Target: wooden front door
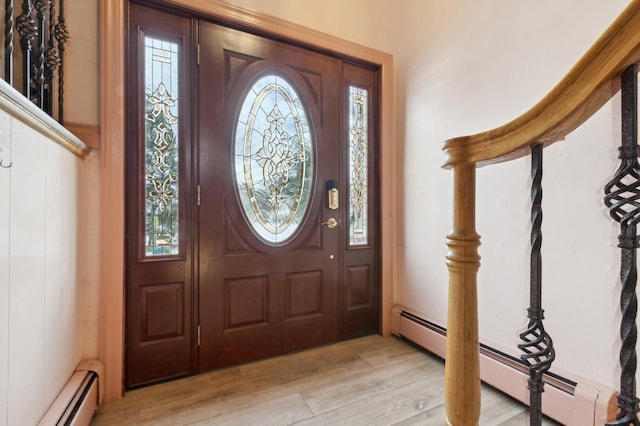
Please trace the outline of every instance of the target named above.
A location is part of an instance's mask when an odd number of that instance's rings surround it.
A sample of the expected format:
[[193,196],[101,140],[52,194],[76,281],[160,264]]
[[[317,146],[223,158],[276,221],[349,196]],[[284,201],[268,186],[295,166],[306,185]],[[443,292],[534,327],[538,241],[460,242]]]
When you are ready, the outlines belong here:
[[379,330],[379,306],[376,169],[376,71],[370,67],[348,63],[340,58],[229,28],[220,24],[131,5],[128,156],[127,387],[134,387],[160,380],[311,347]]
[[200,22],[200,51],[199,172],[201,191],[199,211],[200,233],[200,297],[199,302],[201,334],[200,358],[201,368],[205,369],[314,346],[338,339],[339,287],[339,229],[320,225],[338,212],[329,208],[325,192],[326,182],[339,180],[340,168],[338,95],[339,89],[339,63],[337,59],[209,23]]

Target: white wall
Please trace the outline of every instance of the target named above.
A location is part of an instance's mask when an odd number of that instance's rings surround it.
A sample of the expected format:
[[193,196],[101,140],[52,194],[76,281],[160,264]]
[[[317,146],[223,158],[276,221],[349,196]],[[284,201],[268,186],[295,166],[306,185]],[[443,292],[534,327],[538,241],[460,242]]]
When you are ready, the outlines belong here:
[[0,425],[35,425],[71,375],[83,354],[85,344],[82,329],[87,315],[82,296],[89,274],[85,268],[90,250],[79,230],[78,222],[84,210],[78,183],[87,177],[87,165],[91,160],[81,160],[56,143],[0,110],[0,145],[4,152],[5,161],[14,163],[10,169],[0,169],[0,293]]
[[385,52],[390,53],[393,48],[395,37],[395,23],[393,19],[397,9],[397,3],[386,0],[335,0],[313,1],[287,0],[227,0],[227,2],[248,9],[285,20],[353,42]]
[[77,123],[87,125],[99,125],[99,73],[98,69],[99,45],[99,33],[98,0],[65,0],[65,15],[70,36],[66,49],[64,60],[65,80],[64,84],[65,94],[65,104],[64,119],[65,123]]
[[[452,208],[450,172],[442,170],[441,143],[448,138],[479,132],[504,124],[530,108],[555,85],[627,5],[628,0],[596,1],[579,0],[520,2],[505,0],[458,0],[448,2],[405,0],[399,11],[395,49],[400,103],[402,198],[403,205],[400,276],[396,291],[396,301],[417,311],[437,323],[446,325],[448,277],[444,262],[445,237],[451,226]],[[545,151],[543,246],[543,305],[546,310],[546,327],[554,339],[557,351],[556,370],[585,377],[612,387],[618,387],[618,274],[619,254],[615,247],[617,231],[602,204],[603,189],[616,167],[615,121],[616,107],[609,104],[564,142]],[[518,335],[526,324],[528,300],[529,218],[529,158],[478,170],[477,189],[477,228],[482,238],[482,264],[479,275],[479,311],[481,340],[518,357]]]

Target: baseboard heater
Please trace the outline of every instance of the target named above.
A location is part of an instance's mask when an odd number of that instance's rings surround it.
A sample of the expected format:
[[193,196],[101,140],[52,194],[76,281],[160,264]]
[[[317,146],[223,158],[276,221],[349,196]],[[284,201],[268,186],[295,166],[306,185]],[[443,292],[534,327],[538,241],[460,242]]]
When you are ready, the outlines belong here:
[[[546,386],[543,395],[543,411],[545,415],[565,425],[584,426],[599,426],[614,418],[617,411],[615,394],[614,390],[590,381],[566,377],[550,372],[545,377]],[[529,401],[529,392],[527,388],[528,370],[525,364],[519,359],[482,343],[480,343],[480,372],[482,381],[520,401],[526,405]],[[408,340],[444,359],[446,358],[446,329],[401,306],[397,305],[392,308],[391,323],[392,333]]]
[[85,426],[89,425],[101,401],[100,382],[100,378],[102,371],[101,364],[95,361],[81,363],[78,367],[49,408],[38,424],[40,426]]

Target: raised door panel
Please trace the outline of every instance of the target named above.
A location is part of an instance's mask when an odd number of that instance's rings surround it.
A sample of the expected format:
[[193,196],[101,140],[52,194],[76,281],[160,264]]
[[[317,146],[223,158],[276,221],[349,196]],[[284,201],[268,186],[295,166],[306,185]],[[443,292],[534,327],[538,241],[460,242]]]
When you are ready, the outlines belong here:
[[352,310],[364,308],[369,308],[375,303],[374,294],[371,277],[371,265],[363,265],[359,266],[348,266],[346,275],[345,290],[347,296],[346,305],[346,310]]
[[259,276],[257,277],[249,277],[225,280],[225,298],[224,302],[225,322],[224,329],[226,330],[243,327],[247,327],[266,324],[269,324],[268,297],[269,282],[267,276]]
[[316,271],[310,271],[291,273],[286,275],[286,282],[285,295],[286,301],[285,306],[286,308],[285,321],[293,321],[314,316],[321,316],[323,313],[323,271],[318,270]]

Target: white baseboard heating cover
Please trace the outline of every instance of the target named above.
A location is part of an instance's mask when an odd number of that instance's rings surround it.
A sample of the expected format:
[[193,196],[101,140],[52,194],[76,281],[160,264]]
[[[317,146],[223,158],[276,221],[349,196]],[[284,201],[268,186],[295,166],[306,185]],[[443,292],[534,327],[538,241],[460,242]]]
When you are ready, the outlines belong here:
[[100,378],[102,377],[103,367],[99,361],[84,361],[78,367],[38,424],[40,426],[84,426],[89,425],[101,401],[100,382]]
[[[615,391],[600,384],[578,378],[568,379],[557,374],[550,373],[545,376],[546,387],[543,395],[543,411],[545,415],[554,419],[565,425],[574,426],[599,426],[606,423],[611,414],[617,412],[615,405]],[[529,392],[527,388],[528,373],[523,361],[481,343],[480,348],[480,372],[482,381],[498,389],[525,404],[529,402]],[[424,316],[412,312],[400,305],[396,305],[392,308],[391,319],[391,332],[395,335],[405,338],[444,359],[446,348],[446,329],[425,319]]]

